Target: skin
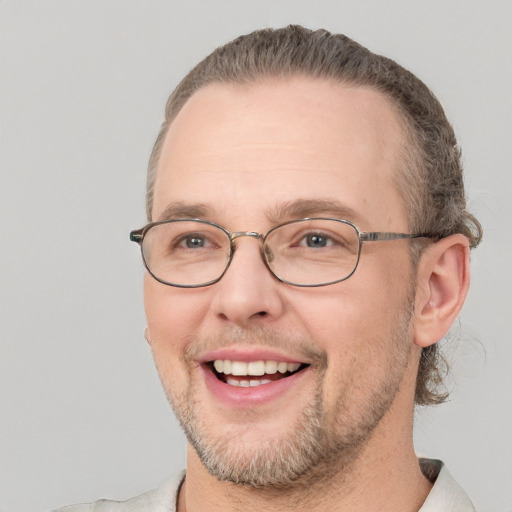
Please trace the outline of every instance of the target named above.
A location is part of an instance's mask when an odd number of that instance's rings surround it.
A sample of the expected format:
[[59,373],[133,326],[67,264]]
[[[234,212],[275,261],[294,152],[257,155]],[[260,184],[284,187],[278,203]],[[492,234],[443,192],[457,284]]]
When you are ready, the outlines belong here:
[[[186,481],[179,496],[179,510],[289,510],[292,503],[295,510],[418,510],[432,486],[420,472],[412,442],[413,397],[420,348],[441,339],[461,307],[467,288],[467,243],[457,235],[426,252],[416,275],[410,265],[407,241],[365,243],[357,272],[346,281],[325,287],[303,289],[278,282],[267,270],[261,258],[258,240],[245,237],[237,240],[237,250],[231,266],[220,282],[204,288],[181,289],[163,285],[146,275],[145,298],[149,340],[163,385],[175,408],[195,420],[207,440],[229,439],[231,452],[249,460],[265,448],[265,439],[281,442],[293,435],[301,421],[304,407],[320,396],[325,428],[334,439],[357,438],[364,416],[374,417],[370,435],[360,436],[356,449],[344,449],[289,486],[254,488],[217,480],[207,470],[189,444]],[[197,92],[185,105],[169,129],[159,164],[155,189],[153,221],[173,215],[207,218],[232,231],[265,231],[301,213],[287,209],[290,202],[320,200],[330,204],[314,207],[307,215],[332,215],[353,221],[361,230],[408,232],[407,217],[393,179],[404,138],[398,117],[386,99],[374,91],[303,78],[282,81],[270,81],[252,85],[210,85]],[[325,366],[311,366],[286,392],[251,407],[225,405],[209,391],[200,362],[203,355],[224,346],[246,354],[269,347],[292,360],[311,363],[311,354],[321,354]],[[394,388],[384,396],[391,401],[376,418],[372,411],[375,389]],[[187,209],[176,213],[176,204]],[[397,337],[397,323],[403,329]]]

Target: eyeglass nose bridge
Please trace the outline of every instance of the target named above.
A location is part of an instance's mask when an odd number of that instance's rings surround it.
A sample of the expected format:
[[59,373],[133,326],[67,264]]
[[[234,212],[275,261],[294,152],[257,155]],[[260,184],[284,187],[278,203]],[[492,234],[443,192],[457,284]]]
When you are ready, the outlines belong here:
[[[260,241],[264,244],[265,239],[266,235],[256,232],[250,231],[245,232],[234,232],[229,234],[229,238],[231,243],[231,249],[232,249],[229,263],[224,273],[225,273],[230,265],[235,252],[236,248],[234,241],[239,237],[248,236],[256,239]],[[274,259],[274,255],[270,249],[262,244],[261,253],[262,258],[267,268],[278,280],[283,280],[275,274],[270,265]]]
[[264,235],[260,233],[248,231],[249,232],[234,232],[229,235],[230,241],[232,242],[237,238],[244,236],[247,236],[255,238],[259,240],[263,240],[264,239]]
[[[234,242],[238,237],[248,236],[256,239],[262,242],[264,242],[266,235],[256,232],[249,231],[247,232],[238,232],[230,233],[229,238],[231,242],[232,250],[232,256],[235,250],[235,246]],[[273,254],[268,248],[263,246],[261,254],[263,259],[269,270],[273,273],[269,266],[273,259]]]

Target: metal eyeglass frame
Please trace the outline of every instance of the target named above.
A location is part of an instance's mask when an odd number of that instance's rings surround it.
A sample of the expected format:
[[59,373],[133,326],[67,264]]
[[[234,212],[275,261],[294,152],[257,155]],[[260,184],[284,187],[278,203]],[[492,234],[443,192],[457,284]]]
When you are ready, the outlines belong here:
[[[212,285],[220,281],[227,271],[232,261],[236,248],[235,239],[244,236],[256,238],[262,242],[261,253],[264,264],[273,276],[281,282],[298,287],[315,287],[326,286],[344,281],[353,275],[358,266],[363,242],[386,241],[422,238],[434,238],[430,234],[414,234],[391,232],[362,232],[353,222],[343,219],[324,217],[313,217],[292,220],[273,227],[265,234],[251,231],[237,232],[232,233],[222,226],[214,222],[197,218],[180,218],[148,223],[144,227],[130,231],[130,240],[140,245],[143,262],[146,269],[155,280],[165,285],[182,288],[198,288]],[[341,279],[319,284],[299,284],[285,280],[275,273],[270,266],[263,247],[268,236],[274,231],[284,226],[299,222],[316,220],[323,221],[335,221],[349,225],[355,230],[359,241],[357,257],[353,270],[346,276]],[[155,226],[175,222],[198,222],[218,228],[226,234],[230,242],[230,253],[225,269],[219,277],[206,283],[187,285],[171,283],[160,278],[153,273],[146,262],[143,249],[143,240],[148,231]]]

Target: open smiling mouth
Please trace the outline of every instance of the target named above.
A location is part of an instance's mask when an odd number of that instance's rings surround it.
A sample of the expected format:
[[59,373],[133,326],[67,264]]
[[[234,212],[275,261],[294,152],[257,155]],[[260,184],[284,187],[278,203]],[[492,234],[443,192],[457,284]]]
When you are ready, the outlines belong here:
[[229,385],[237,387],[254,387],[263,385],[287,378],[303,370],[309,366],[309,364],[280,362],[273,360],[244,362],[240,361],[224,360],[216,360],[208,363],[215,376],[221,381]]

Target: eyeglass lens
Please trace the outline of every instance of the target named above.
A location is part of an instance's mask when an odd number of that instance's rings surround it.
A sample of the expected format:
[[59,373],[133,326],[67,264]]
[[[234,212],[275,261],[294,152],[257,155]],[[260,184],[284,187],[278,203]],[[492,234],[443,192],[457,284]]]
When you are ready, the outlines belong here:
[[[268,267],[278,278],[291,284],[306,286],[316,286],[343,280],[351,275],[357,265],[359,254],[359,236],[355,227],[345,221],[329,219],[311,219],[290,222],[272,229],[264,239],[262,253]],[[178,286],[200,286],[214,282],[222,276],[230,262],[232,243],[228,233],[217,226],[201,221],[185,221],[177,220],[151,226],[144,236],[142,247],[145,264],[154,277],[165,283]]]

